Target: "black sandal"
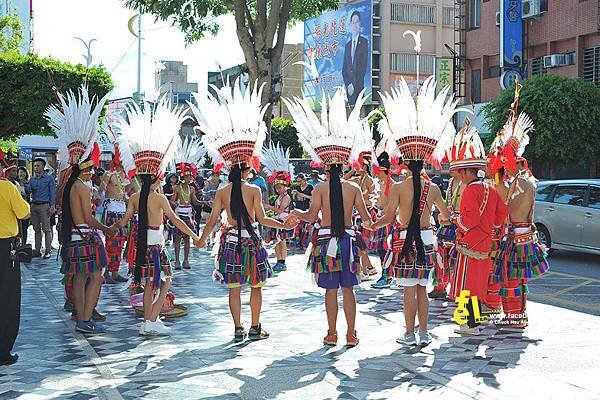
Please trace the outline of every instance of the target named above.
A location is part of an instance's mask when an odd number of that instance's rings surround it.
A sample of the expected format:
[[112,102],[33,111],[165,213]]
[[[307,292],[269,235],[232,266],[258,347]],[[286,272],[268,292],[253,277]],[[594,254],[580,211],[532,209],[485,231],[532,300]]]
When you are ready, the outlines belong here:
[[257,326],[251,327],[251,328],[248,333],[249,339],[253,341],[268,339],[270,335],[269,333],[262,329],[261,324]]
[[246,332],[243,326],[239,327],[237,327],[235,328],[234,337],[234,342],[242,342],[246,337]]

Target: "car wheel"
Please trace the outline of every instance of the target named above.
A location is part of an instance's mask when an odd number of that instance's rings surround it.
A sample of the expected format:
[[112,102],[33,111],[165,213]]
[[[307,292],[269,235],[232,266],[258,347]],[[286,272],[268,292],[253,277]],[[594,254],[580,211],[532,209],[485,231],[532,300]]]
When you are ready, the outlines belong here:
[[547,228],[543,225],[536,225],[538,237],[539,242],[544,245],[548,249],[549,255],[551,251],[551,245],[552,243],[550,234]]

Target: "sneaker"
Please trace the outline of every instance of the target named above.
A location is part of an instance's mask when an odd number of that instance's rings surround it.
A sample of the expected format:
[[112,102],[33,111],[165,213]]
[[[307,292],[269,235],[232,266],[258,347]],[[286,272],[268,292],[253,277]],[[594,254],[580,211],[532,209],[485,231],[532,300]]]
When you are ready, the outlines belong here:
[[357,337],[357,333],[355,330],[354,334],[347,334],[346,336],[347,342],[347,346],[349,347],[353,347],[358,345],[359,343],[359,338]]
[[403,336],[397,338],[396,341],[397,343],[402,344],[409,345],[413,346],[417,344],[417,337],[415,333],[410,333],[406,332]]
[[141,336],[145,336],[146,334],[146,322],[144,319],[140,325],[139,331],[139,335]]
[[261,323],[257,326],[251,327],[248,333],[248,336],[250,340],[255,341],[259,340],[268,339],[270,335],[270,334],[263,329],[262,328]]
[[101,314],[95,309],[93,309],[92,316],[92,320],[95,322],[102,322],[106,321],[106,316]]
[[51,251],[46,251],[42,257],[44,259],[50,259],[51,257]]
[[43,256],[42,255],[42,254],[40,250],[38,250],[34,249],[33,251],[32,249],[32,257],[34,258]]
[[287,269],[286,265],[279,262],[277,262],[272,268],[274,272],[277,272],[286,271]]
[[181,270],[181,264],[179,262],[175,262],[175,264],[174,269],[177,270]]
[[182,264],[184,269],[191,269],[191,267],[188,260],[187,260],[182,263],[184,264]]
[[371,280],[371,277],[367,274],[366,274],[361,271],[360,274],[360,281],[363,282]]
[[434,290],[428,294],[428,297],[432,299],[445,299],[447,298],[447,294],[446,291],[436,291]]
[[146,320],[145,323],[145,333],[148,335],[170,335],[171,329],[163,324],[162,321],[156,320],[158,321],[152,321]]
[[247,334],[243,326],[241,327],[239,327],[235,328],[234,335],[234,342],[238,343],[244,341],[245,337],[246,339]]
[[74,310],[74,306],[72,302],[71,301],[67,299],[65,302],[63,307],[64,311],[68,312],[72,312]]
[[92,334],[103,333],[105,332],[105,328],[103,325],[95,323],[95,322],[91,320],[89,321],[83,321],[79,320],[76,324],[76,331],[86,334]]
[[367,274],[370,276],[374,276],[379,274],[376,268],[372,266],[371,267],[367,269]]
[[0,358],[0,366],[5,366],[14,364],[18,361],[19,357],[17,353],[13,354],[8,353],[5,357]]
[[112,278],[113,277],[109,275],[105,275],[104,282],[104,284],[108,284],[113,285],[111,284],[116,284],[117,282],[116,280]]
[[430,345],[432,341],[432,336],[426,331],[427,332],[423,332],[419,333],[419,345],[424,347]]
[[124,277],[119,274],[117,274],[116,278],[113,278],[115,282],[123,283],[128,281],[128,278]]
[[371,284],[371,287],[377,289],[390,288],[393,280],[392,278],[381,278],[376,282]]
[[460,325],[460,328],[454,330],[455,333],[466,336],[479,336],[481,333],[478,327],[471,328],[466,324],[462,325]]
[[337,332],[333,333],[334,334],[329,334],[329,332],[328,332],[326,337],[323,340],[323,344],[326,345],[332,346],[336,346],[337,344],[338,339]]

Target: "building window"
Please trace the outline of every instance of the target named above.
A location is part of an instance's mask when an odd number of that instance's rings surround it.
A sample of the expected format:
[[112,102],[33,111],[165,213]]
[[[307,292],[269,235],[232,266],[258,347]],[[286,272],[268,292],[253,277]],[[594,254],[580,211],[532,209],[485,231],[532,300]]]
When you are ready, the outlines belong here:
[[595,85],[600,87],[600,47],[593,47],[584,49],[583,56],[583,78],[588,81],[593,82]]
[[476,69],[471,71],[471,103],[481,103],[481,69]]
[[454,25],[455,13],[455,9],[452,7],[444,7],[443,10],[443,25]]
[[488,70],[488,78],[495,78],[500,76],[500,70],[499,66],[490,66]]
[[[390,53],[390,70],[397,72],[410,72],[414,73],[417,69],[416,64],[416,54],[412,53]],[[435,56],[431,55],[425,55],[421,54],[419,61],[419,71],[426,73],[433,73],[435,61]]]
[[480,28],[481,24],[481,0],[468,0],[468,25],[469,29],[475,29]]
[[436,6],[419,5],[415,4],[391,3],[391,20],[400,22],[420,24],[436,24]]
[[539,57],[537,58],[533,58],[531,61],[531,74],[532,76],[537,75],[543,75],[547,74],[547,70],[544,66],[543,61],[543,57]]

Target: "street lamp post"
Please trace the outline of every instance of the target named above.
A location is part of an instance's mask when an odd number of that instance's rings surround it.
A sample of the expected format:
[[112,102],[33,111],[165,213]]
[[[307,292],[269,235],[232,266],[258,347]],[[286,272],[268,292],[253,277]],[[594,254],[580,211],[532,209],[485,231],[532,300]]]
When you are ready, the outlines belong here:
[[86,49],[86,53],[81,55],[85,58],[86,63],[86,67],[90,67],[92,63],[93,58],[92,57],[91,48],[91,44],[95,41],[97,41],[97,39],[93,38],[86,42],[85,40],[79,37],[73,37],[77,40],[81,41],[85,47]]

